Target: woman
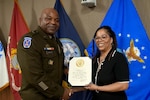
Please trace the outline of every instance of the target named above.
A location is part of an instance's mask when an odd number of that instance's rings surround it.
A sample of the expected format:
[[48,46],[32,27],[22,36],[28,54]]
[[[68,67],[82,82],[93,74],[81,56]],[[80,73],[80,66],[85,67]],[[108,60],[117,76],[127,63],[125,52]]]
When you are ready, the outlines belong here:
[[117,46],[117,43],[115,34],[109,26],[103,26],[99,28],[96,31],[94,36],[95,42],[99,50],[99,52],[93,59],[93,83],[92,83],[85,87],[86,89],[93,90],[94,93],[93,98],[92,100],[127,100],[127,97],[124,91],[127,89],[128,89],[129,79],[129,72],[127,60],[125,56],[121,53],[116,50]]

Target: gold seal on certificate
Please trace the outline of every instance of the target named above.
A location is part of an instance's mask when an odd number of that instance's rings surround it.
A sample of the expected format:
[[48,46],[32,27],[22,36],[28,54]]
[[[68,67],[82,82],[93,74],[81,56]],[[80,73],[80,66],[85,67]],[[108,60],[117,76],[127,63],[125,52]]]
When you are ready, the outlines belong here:
[[75,57],[71,59],[69,65],[69,71],[68,82],[73,86],[84,86],[88,84],[92,81],[92,60],[88,57]]

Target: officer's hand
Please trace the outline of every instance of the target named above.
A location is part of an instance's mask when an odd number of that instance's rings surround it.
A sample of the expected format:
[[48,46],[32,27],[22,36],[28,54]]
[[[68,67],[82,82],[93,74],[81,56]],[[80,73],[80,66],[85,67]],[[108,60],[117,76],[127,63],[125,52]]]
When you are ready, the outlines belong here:
[[70,97],[72,93],[72,89],[66,88],[64,88],[64,93],[62,99],[63,100],[69,100]]

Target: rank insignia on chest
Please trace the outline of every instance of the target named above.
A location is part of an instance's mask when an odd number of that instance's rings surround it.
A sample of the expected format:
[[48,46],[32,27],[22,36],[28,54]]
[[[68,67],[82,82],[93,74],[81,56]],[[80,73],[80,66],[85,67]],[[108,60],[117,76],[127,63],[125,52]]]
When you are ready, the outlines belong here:
[[54,61],[53,63],[53,60],[50,59],[48,62],[49,65],[53,65]]
[[23,46],[25,48],[30,48],[31,44],[31,42],[32,38],[30,37],[24,37]]

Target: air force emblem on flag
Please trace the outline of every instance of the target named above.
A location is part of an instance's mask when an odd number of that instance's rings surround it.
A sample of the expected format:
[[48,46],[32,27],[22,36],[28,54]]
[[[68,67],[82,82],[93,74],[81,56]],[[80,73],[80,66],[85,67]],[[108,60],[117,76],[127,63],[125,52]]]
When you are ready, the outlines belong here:
[[30,48],[31,44],[31,42],[32,38],[30,37],[24,37],[23,46],[25,48]]
[[130,47],[128,47],[126,51],[126,55],[128,59],[129,63],[131,61],[135,61],[136,60],[142,63],[144,63],[144,61],[140,56],[140,50],[138,49],[139,48],[134,46],[134,43],[133,38],[130,42]]
[[65,56],[65,61],[64,62],[67,67],[70,59],[70,58],[74,57],[78,57],[82,55],[81,54],[80,50],[78,46],[73,40],[66,38],[61,38],[60,40],[63,45],[63,48]]

